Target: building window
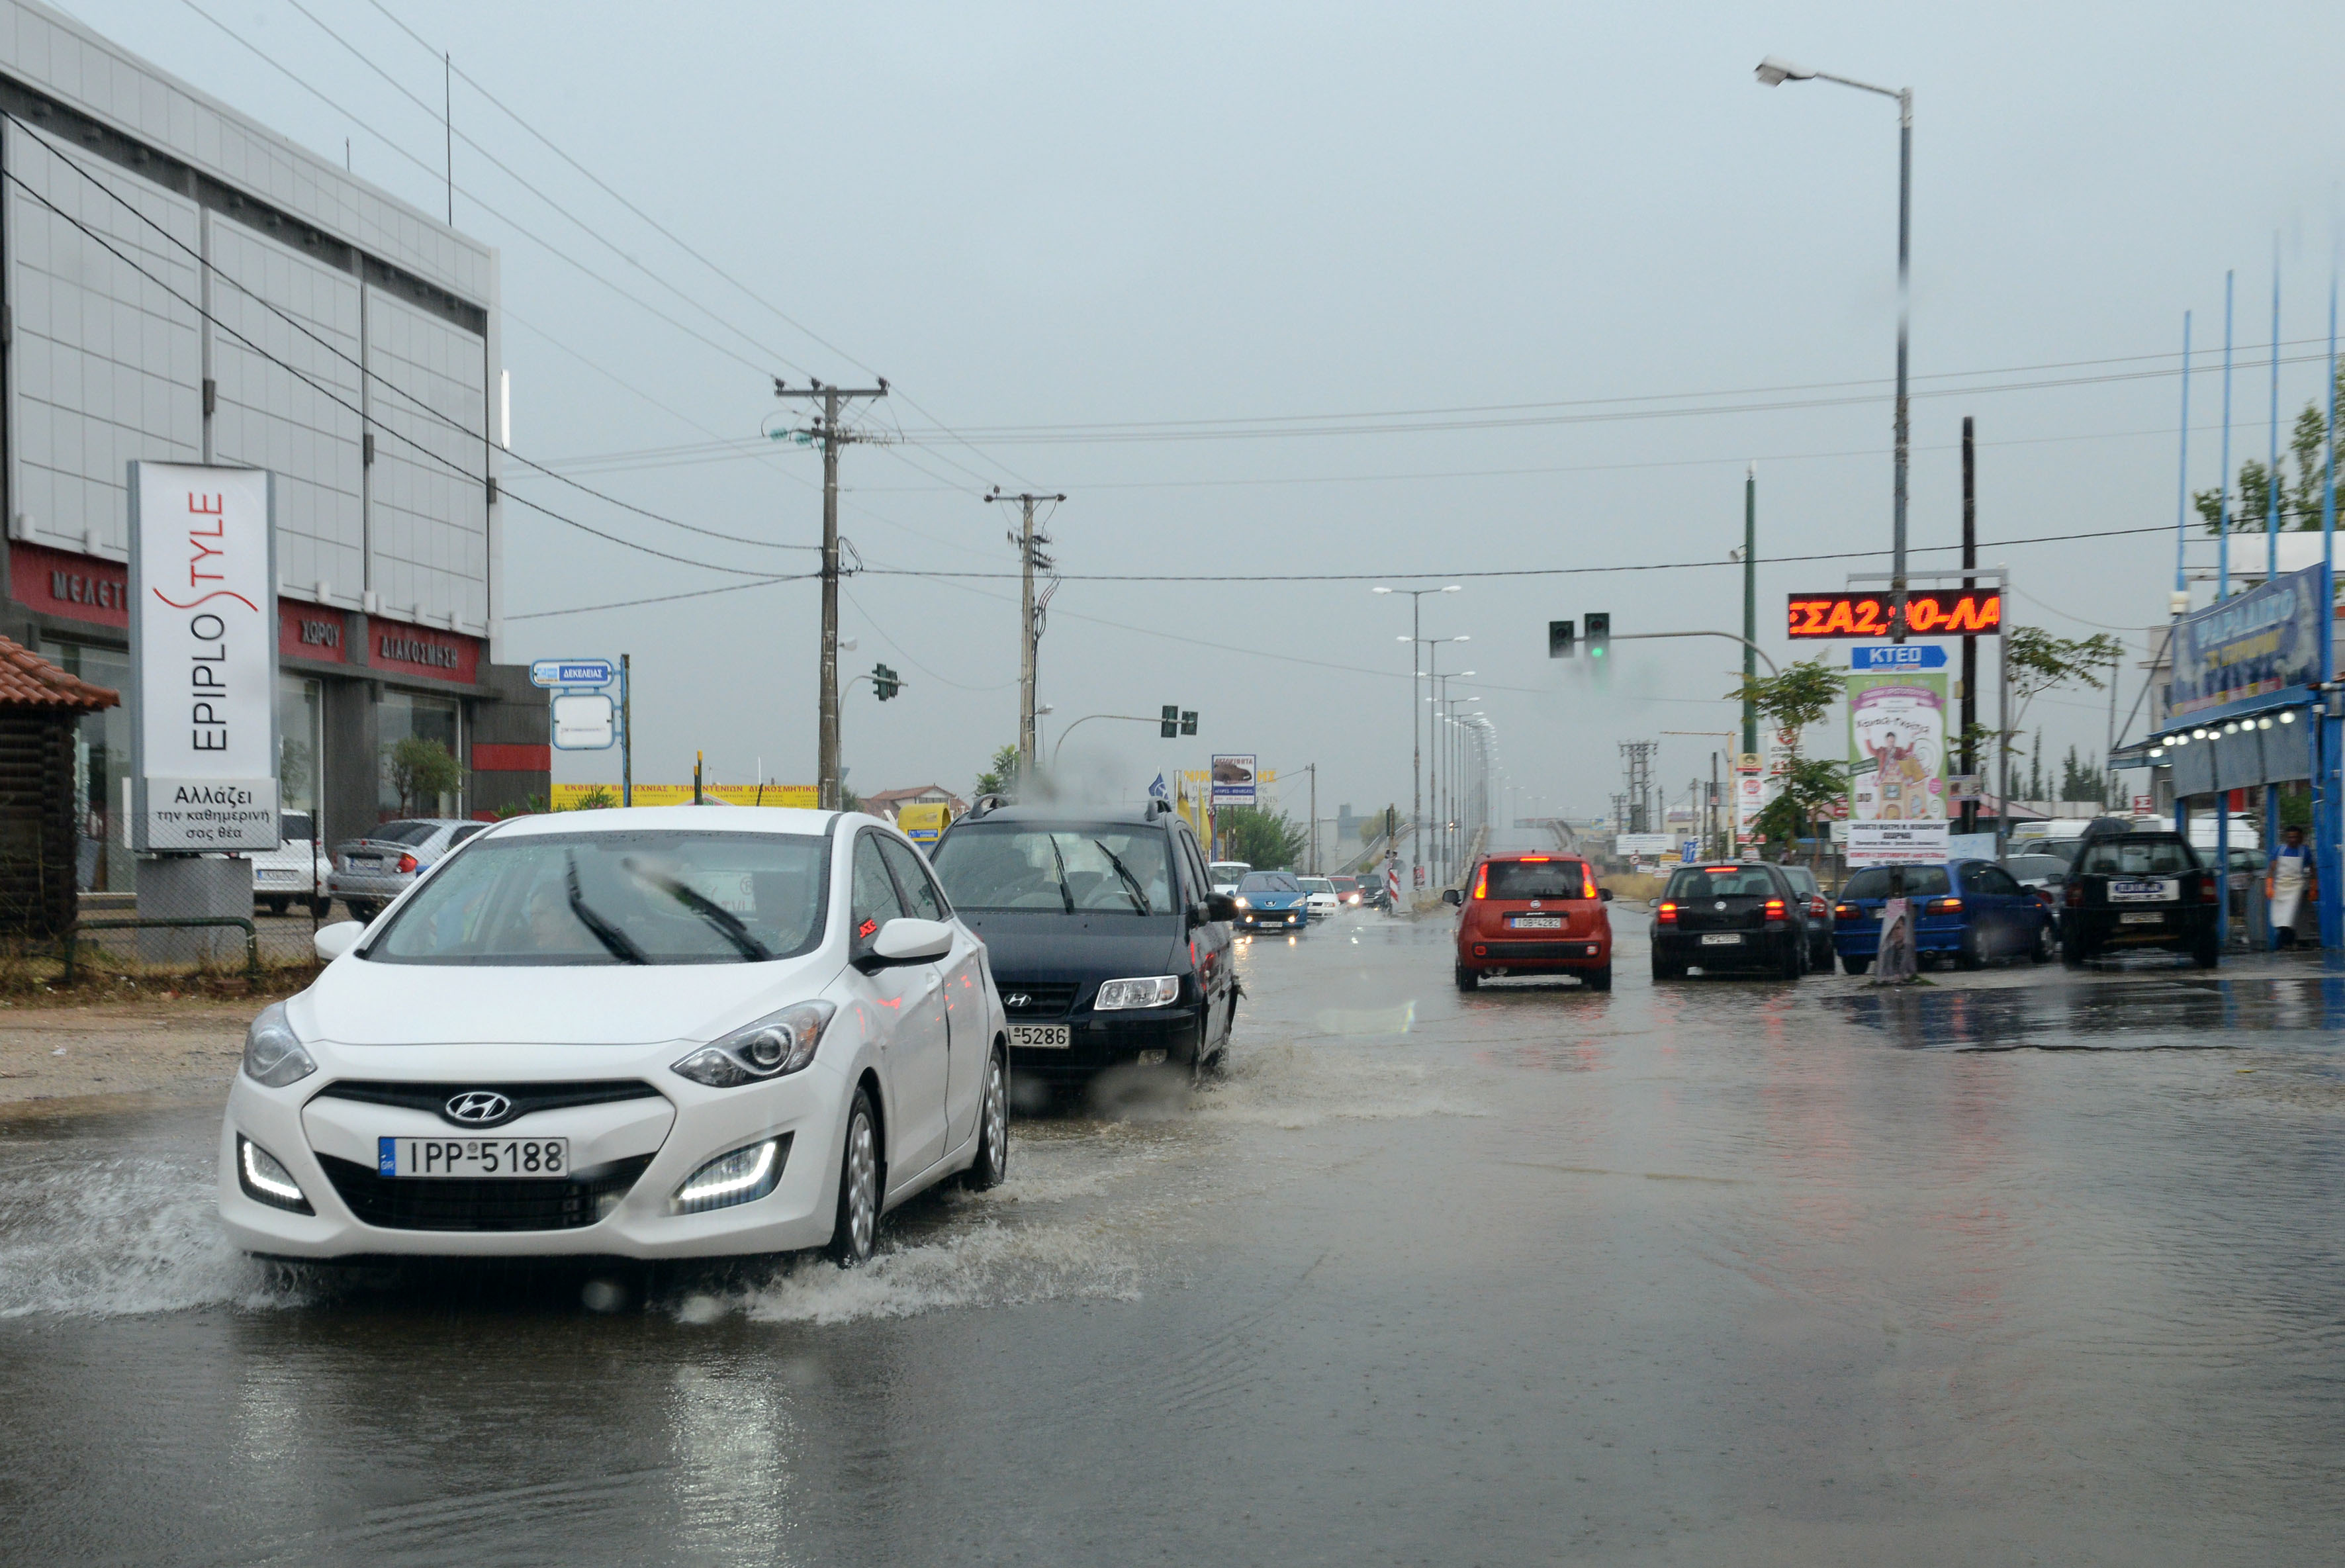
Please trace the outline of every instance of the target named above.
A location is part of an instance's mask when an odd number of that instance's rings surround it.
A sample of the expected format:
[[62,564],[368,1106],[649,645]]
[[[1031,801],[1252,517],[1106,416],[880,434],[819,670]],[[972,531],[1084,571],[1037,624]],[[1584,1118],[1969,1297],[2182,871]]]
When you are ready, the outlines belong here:
[[135,858],[127,844],[127,824],[126,792],[130,778],[134,708],[129,660],[126,648],[44,639],[39,649],[42,656],[74,676],[120,693],[119,706],[84,716],[78,722],[76,747],[76,798],[80,823],[76,859],[76,886],[83,891],[127,891],[135,889]]
[[454,817],[463,814],[462,708],[460,699],[385,689],[378,706],[381,764],[378,808],[381,820],[400,817]]
[[323,802],[323,708],[320,681],[280,673],[279,688],[279,776],[280,812],[289,815],[303,814],[315,825]]

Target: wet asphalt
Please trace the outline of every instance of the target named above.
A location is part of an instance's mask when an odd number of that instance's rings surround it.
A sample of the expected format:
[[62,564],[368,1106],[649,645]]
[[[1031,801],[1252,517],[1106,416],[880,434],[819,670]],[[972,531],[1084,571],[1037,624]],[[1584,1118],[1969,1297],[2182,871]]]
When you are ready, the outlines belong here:
[[209,1213],[216,1097],[0,1124],[0,1563],[2319,1563],[2345,1556],[2345,971],[2281,962],[2076,976],[2020,965],[1889,994],[1848,979],[1646,981],[1643,913],[1618,905],[1620,982],[1609,996],[1528,981],[1455,993],[1443,924],[1344,915],[1302,937],[1249,943],[1235,1058],[1201,1094],[1124,1084],[1112,1107],[1022,1119],[1007,1188],[926,1198],[894,1216],[886,1257],[854,1275],[799,1261],[648,1272],[628,1268],[337,1273],[263,1268],[226,1249]]

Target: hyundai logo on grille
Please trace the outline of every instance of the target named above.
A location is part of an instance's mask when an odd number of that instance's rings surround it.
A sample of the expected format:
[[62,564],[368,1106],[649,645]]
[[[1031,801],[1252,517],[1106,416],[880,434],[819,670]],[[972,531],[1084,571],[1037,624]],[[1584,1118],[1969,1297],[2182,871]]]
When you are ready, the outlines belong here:
[[460,1123],[484,1125],[498,1123],[506,1118],[513,1109],[511,1101],[500,1093],[476,1091],[461,1094],[451,1098],[446,1104],[445,1114],[450,1120]]
[[1030,1005],[1032,999],[1029,993],[1010,993],[1002,999],[1006,1008],[1022,1009]]

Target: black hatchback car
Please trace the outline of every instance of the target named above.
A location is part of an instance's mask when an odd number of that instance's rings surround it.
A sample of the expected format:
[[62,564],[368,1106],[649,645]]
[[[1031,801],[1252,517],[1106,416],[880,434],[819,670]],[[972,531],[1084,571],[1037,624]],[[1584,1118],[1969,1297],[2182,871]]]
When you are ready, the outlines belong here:
[[1656,905],[1651,932],[1651,972],[1655,981],[1681,978],[1690,965],[1710,972],[1729,968],[1761,969],[1794,980],[1810,970],[1812,919],[1808,900],[1777,865],[1749,863],[1681,867],[1673,872]]
[[2220,953],[2221,878],[2214,868],[2202,863],[2189,842],[2174,832],[2130,832],[2092,839],[2082,849],[2062,888],[2061,950],[2064,962],[2072,968],[2112,950],[2161,947],[2189,954],[2198,968],[2216,968]]
[[948,828],[929,856],[959,917],[983,940],[1009,1020],[1013,1074],[1066,1085],[1125,1064],[1163,1064],[1198,1072],[1223,1053],[1230,1036],[1238,992],[1232,959],[1233,900],[1212,892],[1206,861],[1187,822],[1159,802],[1132,811],[1018,804],[972,811]]

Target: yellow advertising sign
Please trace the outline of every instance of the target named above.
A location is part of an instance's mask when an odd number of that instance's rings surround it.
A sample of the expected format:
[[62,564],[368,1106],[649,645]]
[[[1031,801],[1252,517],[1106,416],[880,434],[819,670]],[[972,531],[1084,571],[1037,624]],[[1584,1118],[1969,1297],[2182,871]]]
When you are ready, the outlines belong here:
[[[706,785],[703,796],[733,806],[757,806],[814,809],[818,798],[816,786],[792,786],[771,783],[761,785]],[[596,784],[554,784],[552,789],[552,808],[557,811],[615,806],[620,802],[617,786]],[[635,783],[632,789],[633,803],[639,807],[693,804],[694,786]]]

